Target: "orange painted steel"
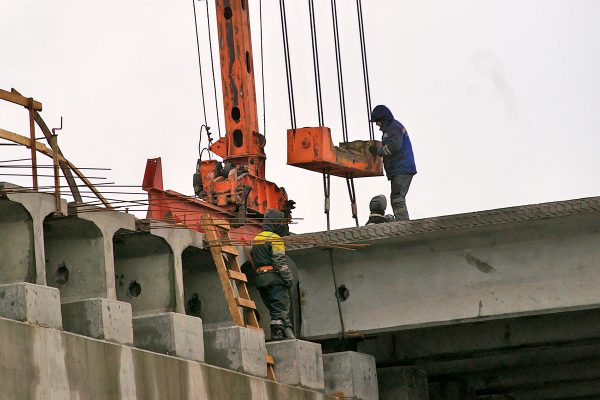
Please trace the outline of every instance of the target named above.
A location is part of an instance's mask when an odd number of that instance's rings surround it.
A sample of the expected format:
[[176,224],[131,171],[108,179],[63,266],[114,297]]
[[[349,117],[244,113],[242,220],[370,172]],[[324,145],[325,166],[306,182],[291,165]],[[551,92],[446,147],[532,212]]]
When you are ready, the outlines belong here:
[[[276,208],[288,212],[293,206],[284,189],[265,179],[265,166],[266,156],[264,152],[265,138],[259,133],[254,74],[249,12],[247,0],[215,0],[216,10],[225,124],[225,135],[209,147],[210,151],[222,158],[224,163],[213,160],[199,161],[197,170],[202,186],[197,194],[199,199],[191,202],[183,196],[178,196],[173,191],[170,201],[174,202],[180,199],[183,203],[180,208],[186,208],[193,204],[201,213],[216,207],[221,211],[243,215],[263,214],[270,208]],[[152,160],[148,160],[146,172],[148,179],[157,177],[159,173]],[[148,183],[150,199],[157,199],[158,185]],[[156,213],[148,216],[154,218],[161,215],[168,215],[167,211]],[[162,176],[160,191],[168,193],[162,190]]]
[[284,189],[265,179],[265,166],[266,156],[264,152],[265,140],[264,136],[258,132],[258,122],[249,13],[247,0],[216,0],[216,7],[225,122],[226,135],[210,146],[210,150],[234,166],[225,174],[219,174],[216,168],[218,163],[213,160],[201,161],[198,169],[205,194],[202,199],[212,204],[229,209],[242,209],[264,214],[270,207],[284,210],[289,207],[287,195]]
[[305,127],[287,130],[288,147],[287,152],[288,164],[297,167],[317,172],[326,172],[334,176],[353,178],[383,176],[383,167],[381,157],[373,155],[368,151],[369,146],[380,142],[376,141],[354,141],[340,144],[340,146],[333,146],[330,129],[326,127]]

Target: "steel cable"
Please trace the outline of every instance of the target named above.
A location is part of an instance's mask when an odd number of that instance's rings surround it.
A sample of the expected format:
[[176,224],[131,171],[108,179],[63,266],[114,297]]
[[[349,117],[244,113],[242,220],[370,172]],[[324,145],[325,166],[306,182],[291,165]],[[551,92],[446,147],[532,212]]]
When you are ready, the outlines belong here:
[[286,71],[286,75],[288,94],[289,107],[290,111],[291,128],[295,130],[296,128],[296,117],[294,95],[291,66],[288,35],[287,26],[287,20],[285,6],[285,0],[279,0],[281,20],[284,54]]
[[206,8],[207,22],[208,38],[210,55],[211,61],[211,65],[213,85],[214,92],[215,106],[217,121],[217,127],[219,138],[221,138],[220,118],[219,111],[218,99],[217,94],[214,61],[212,43],[211,32],[210,19],[210,15],[208,3],[208,0],[206,0]]
[[202,68],[201,61],[201,56],[198,31],[197,16],[195,4],[196,0],[192,0],[193,5],[193,9],[195,28],[196,41],[197,45],[197,50],[199,70],[200,81],[201,87],[202,105],[203,109],[204,121],[205,125],[207,125],[207,119],[205,101],[203,78]]
[[313,57],[313,66],[315,78],[315,87],[317,107],[317,111],[319,126],[324,126],[324,120],[322,98],[321,80],[317,38],[316,21],[314,7],[314,0],[308,0],[310,24]]
[[357,9],[358,23],[360,39],[362,61],[363,73],[363,77],[365,89],[365,96],[367,111],[367,121],[368,123],[370,140],[374,140],[375,138],[373,125],[370,121],[371,105],[371,99],[370,84],[368,66],[367,59],[366,42],[364,30],[364,21],[362,7],[362,0],[357,0]]
[[346,114],[345,95],[343,77],[343,73],[340,44],[337,11],[337,5],[336,0],[331,0],[332,16],[334,39],[336,63],[338,84],[338,90],[340,105],[341,120],[343,137],[343,141],[347,143],[348,139],[347,122]]

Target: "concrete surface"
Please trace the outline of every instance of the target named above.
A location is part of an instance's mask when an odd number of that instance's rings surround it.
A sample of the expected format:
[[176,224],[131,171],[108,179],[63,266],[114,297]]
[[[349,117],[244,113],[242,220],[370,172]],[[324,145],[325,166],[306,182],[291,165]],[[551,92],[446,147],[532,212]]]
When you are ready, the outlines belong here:
[[133,344],[133,334],[131,305],[128,303],[100,298],[97,298],[62,304],[62,313],[64,329],[70,332],[75,333],[97,339],[105,340],[123,344]]
[[[45,218],[56,211],[56,202],[53,195],[29,191],[19,186],[5,182],[0,182],[0,194],[5,193],[5,198],[0,200],[0,235],[3,239],[0,245],[0,283],[5,283],[25,281],[42,285],[46,284],[44,243],[43,232],[43,223]],[[67,213],[67,202],[61,199],[60,210],[63,214]],[[21,207],[6,204],[8,200],[20,204]],[[15,276],[15,273],[5,271],[22,271]]]
[[115,275],[117,299],[131,304],[134,316],[155,314],[175,311],[176,307],[175,277],[174,256],[168,244],[163,238],[144,232],[118,234],[114,235]]
[[255,376],[263,378],[267,376],[266,353],[264,334],[256,330],[235,326],[204,330],[205,358],[206,362],[213,365]]
[[215,264],[209,251],[205,249],[199,249],[195,247],[189,247],[182,253],[182,258],[185,310],[186,314],[196,316],[202,318],[204,330],[233,325],[233,323],[228,306],[223,293],[223,289],[216,270]]
[[59,289],[61,293],[61,301],[66,302],[72,302],[97,297],[107,297],[104,238],[101,231],[95,224],[87,220],[74,217],[63,217],[57,218],[47,217],[44,223],[44,237],[46,260],[46,277],[48,285]]
[[[565,215],[553,216],[549,211],[535,219],[512,221],[510,215],[521,215],[534,206],[504,212],[506,220],[473,227],[470,219],[479,220],[479,215],[443,217],[455,221],[461,221],[467,227],[449,227],[443,230],[392,236],[373,237],[369,246],[352,251],[333,249],[338,284],[347,287],[349,296],[341,305],[346,330],[374,334],[437,325],[446,325],[476,321],[600,307],[600,232],[600,204],[597,212],[591,207]],[[338,313],[333,287],[330,262],[327,252],[319,248],[306,248],[289,251],[299,268],[302,299],[302,337],[312,340],[336,337],[341,332]],[[419,227],[435,226],[435,219],[421,221],[407,221],[380,225],[401,225],[409,229],[413,224]],[[354,233],[372,229],[363,227],[345,230]]]
[[163,314],[143,316],[133,318],[133,324],[134,346],[140,348],[155,352],[171,355],[194,361],[204,361],[204,346],[202,321],[200,318],[174,313],[163,313]]
[[16,284],[0,285],[0,317],[21,321],[57,329],[62,329],[60,298],[59,290],[53,288],[29,283],[14,283]]
[[288,340],[266,343],[267,352],[274,358],[275,364],[274,371],[278,381],[283,383],[323,391],[324,387],[323,357],[320,344],[295,339],[293,340]]
[[198,250],[203,248],[203,234],[187,229],[175,229],[162,228],[158,229],[152,229],[151,233],[164,239],[169,246],[173,254],[175,295],[176,306],[175,311],[179,313],[185,313],[185,308],[183,276],[183,254],[188,248]]
[[333,353],[323,355],[323,362],[325,382],[325,393],[330,394],[335,394],[342,397],[347,397],[358,400],[378,400],[378,382],[374,356],[350,351],[345,352]]
[[98,207],[78,207],[72,211],[75,216],[93,222],[101,232],[104,243],[104,277],[106,293],[99,297],[106,298],[112,300],[117,300],[115,280],[113,237],[118,231],[125,232],[134,232],[136,229],[134,215],[108,210]]
[[405,367],[390,367],[392,368],[380,369],[377,370],[377,377],[379,392],[379,400],[430,400],[429,395],[427,376],[425,372],[415,368]]
[[204,364],[181,359],[46,328],[42,328],[0,318],[0,336],[3,340],[0,346],[0,384],[2,400],[163,400],[168,399],[191,400],[335,400],[320,393],[277,383]]

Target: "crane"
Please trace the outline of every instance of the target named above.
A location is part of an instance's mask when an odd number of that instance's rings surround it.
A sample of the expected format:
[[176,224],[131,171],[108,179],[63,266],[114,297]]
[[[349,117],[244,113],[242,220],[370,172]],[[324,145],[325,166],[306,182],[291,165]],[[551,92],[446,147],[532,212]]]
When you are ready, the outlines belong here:
[[[228,219],[233,227],[232,234],[238,234],[240,239],[249,239],[260,231],[260,218],[270,207],[282,210],[289,219],[295,203],[288,198],[285,189],[265,179],[266,155],[264,149],[266,142],[265,137],[259,130],[249,9],[247,0],[215,0],[220,61],[225,135],[207,147],[209,151],[222,158],[222,163],[211,157],[207,160],[198,160],[197,169],[194,175],[194,198],[163,188],[161,158],[148,159],[142,187],[148,192],[150,206],[147,217],[156,220],[168,220],[201,231],[201,218],[206,214]],[[349,179],[383,175],[381,159],[370,154],[367,149],[371,141],[346,142],[337,147],[333,145],[330,129],[324,126],[297,128],[294,115],[291,129],[287,131],[288,143],[288,165],[323,173],[324,178],[333,175]],[[290,65],[286,50],[286,66]],[[323,126],[321,117],[318,122]]]

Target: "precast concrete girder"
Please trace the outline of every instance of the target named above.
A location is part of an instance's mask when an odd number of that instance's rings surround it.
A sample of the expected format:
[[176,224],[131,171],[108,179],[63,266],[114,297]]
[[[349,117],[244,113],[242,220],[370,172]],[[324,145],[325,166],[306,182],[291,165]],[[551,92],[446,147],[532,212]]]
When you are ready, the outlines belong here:
[[[313,238],[350,243],[369,243],[367,247],[360,247],[353,251],[333,249],[333,260],[338,286],[344,285],[347,296],[340,304],[346,331],[357,331],[367,335],[440,325],[439,326],[591,308],[600,307],[600,292],[596,289],[600,284],[600,198],[583,199],[413,221],[405,221],[313,234]],[[302,301],[302,334],[305,339],[337,338],[341,331],[328,251],[318,247],[300,246],[288,252],[298,266]]]
[[504,351],[513,351],[517,349],[540,348],[572,343],[600,343],[600,309],[594,309],[498,320],[483,321],[466,324],[433,327],[401,331],[366,339],[358,343],[358,350],[375,356],[379,364],[409,364],[417,362],[427,362],[462,359],[471,357],[500,354]]

